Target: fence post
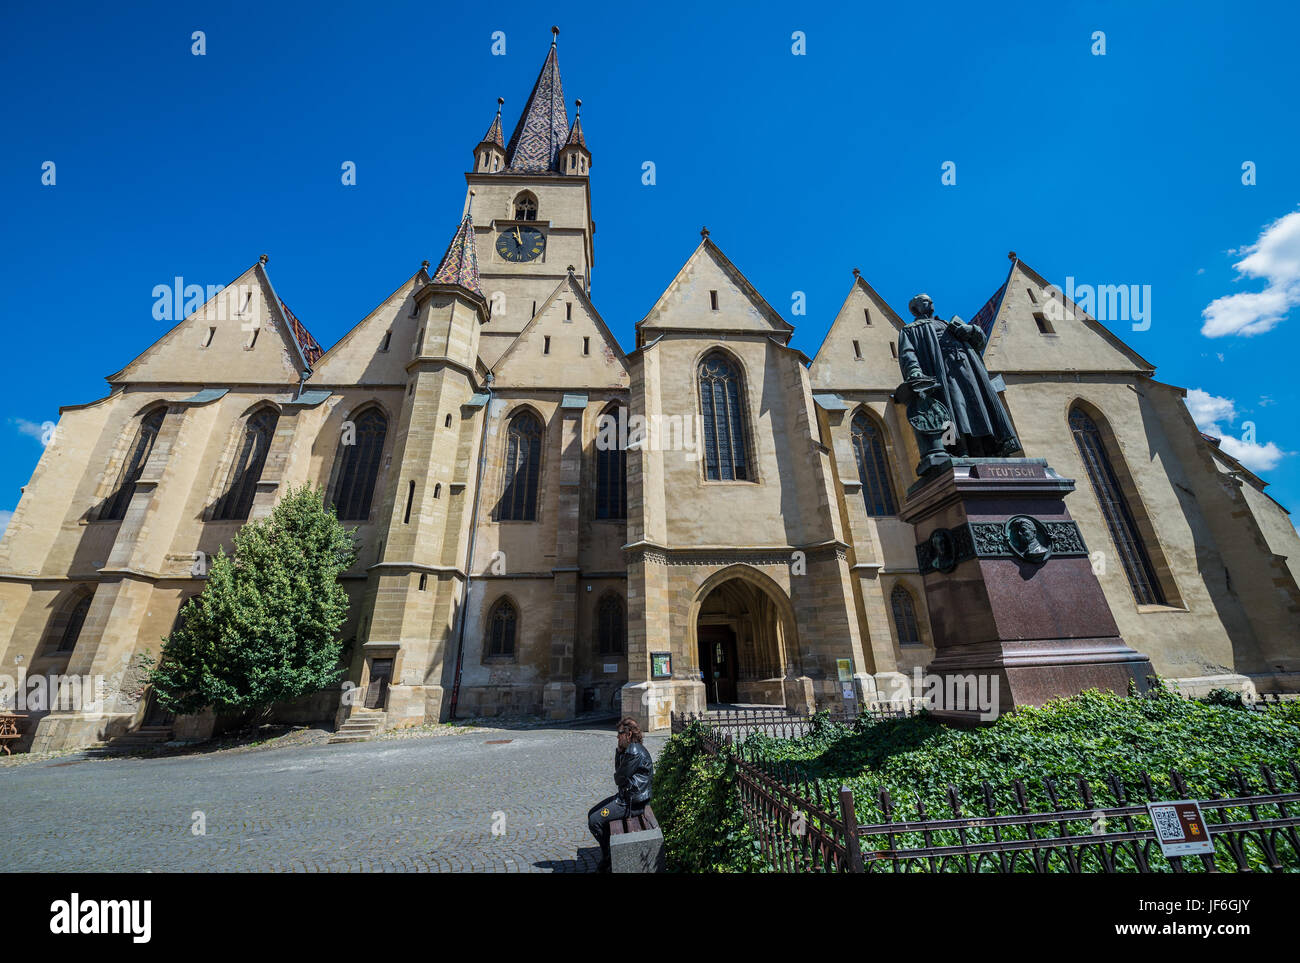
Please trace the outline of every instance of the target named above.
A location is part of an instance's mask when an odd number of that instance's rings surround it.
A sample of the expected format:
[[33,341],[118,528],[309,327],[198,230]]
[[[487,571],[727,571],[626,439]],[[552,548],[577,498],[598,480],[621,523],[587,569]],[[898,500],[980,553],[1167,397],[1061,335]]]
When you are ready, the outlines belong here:
[[855,807],[852,791],[847,786],[842,786],[839,794],[841,815],[845,836],[845,845],[850,873],[862,873],[864,870],[859,838]]

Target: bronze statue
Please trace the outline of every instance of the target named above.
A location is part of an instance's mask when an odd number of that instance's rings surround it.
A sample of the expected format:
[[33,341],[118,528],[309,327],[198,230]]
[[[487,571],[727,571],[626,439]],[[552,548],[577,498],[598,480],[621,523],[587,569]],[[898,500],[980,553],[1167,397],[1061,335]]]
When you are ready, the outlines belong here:
[[950,321],[935,317],[932,300],[925,294],[918,294],[908,304],[914,319],[899,333],[898,356],[904,382],[895,393],[895,399],[906,405],[908,420],[915,432],[921,454],[917,475],[949,464],[952,455],[978,457],[1008,457],[1021,450],[1008,415],[979,354],[986,340],[981,329],[955,318]]

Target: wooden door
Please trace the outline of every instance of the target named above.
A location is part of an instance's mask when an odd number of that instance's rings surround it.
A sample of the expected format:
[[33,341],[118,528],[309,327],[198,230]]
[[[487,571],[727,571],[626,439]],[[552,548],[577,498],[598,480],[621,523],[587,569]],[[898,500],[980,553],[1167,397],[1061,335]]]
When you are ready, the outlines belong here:
[[392,658],[378,659],[372,660],[370,679],[364,703],[364,707],[368,709],[379,709],[383,708],[388,686],[391,678],[393,663]]
[[736,683],[738,676],[735,633],[729,625],[701,625],[698,630],[699,646],[699,663],[703,671],[708,703],[735,703],[737,695]]

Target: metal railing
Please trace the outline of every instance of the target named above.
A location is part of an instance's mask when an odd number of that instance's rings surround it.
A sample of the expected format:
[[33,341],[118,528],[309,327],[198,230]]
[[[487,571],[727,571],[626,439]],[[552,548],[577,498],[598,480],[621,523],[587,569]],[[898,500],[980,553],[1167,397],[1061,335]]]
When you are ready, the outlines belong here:
[[[1197,800],[1214,846],[1213,855],[1163,856],[1146,802],[1168,801],[1146,772],[1139,773],[1142,801],[1131,797],[1122,780],[1113,773],[1105,777],[1105,791],[1114,802],[1097,806],[1095,790],[1081,776],[1069,781],[1045,777],[1038,781],[1051,809],[1034,809],[1024,780],[1012,780],[1013,812],[999,812],[998,795],[988,781],[982,783],[980,805],[970,808],[952,784],[946,788],[947,814],[938,816],[918,800],[910,817],[885,788],[860,801],[846,785],[835,789],[803,776],[793,764],[760,759],[732,734],[700,722],[700,747],[709,754],[729,753],[735,758],[740,805],[746,822],[770,866],[783,872],[848,872],[1135,873],[1205,871],[1300,871],[1300,768],[1294,760],[1287,765],[1288,786],[1269,765],[1259,767],[1261,793],[1236,769],[1224,784],[1232,792]],[[1170,785],[1175,799],[1190,798],[1183,774],[1170,771]],[[873,822],[859,823],[858,811],[872,812]]]
[[[702,713],[673,713],[671,717],[671,732],[682,732],[691,723],[697,721],[723,735],[730,734],[735,741],[741,741],[757,731],[777,739],[796,739],[808,735],[814,724],[814,716],[798,714],[783,707],[758,708],[717,709]],[[862,720],[880,721],[905,718],[919,714],[915,701],[906,704],[874,703],[853,712],[832,711],[822,714],[829,722],[844,725],[852,725]]]

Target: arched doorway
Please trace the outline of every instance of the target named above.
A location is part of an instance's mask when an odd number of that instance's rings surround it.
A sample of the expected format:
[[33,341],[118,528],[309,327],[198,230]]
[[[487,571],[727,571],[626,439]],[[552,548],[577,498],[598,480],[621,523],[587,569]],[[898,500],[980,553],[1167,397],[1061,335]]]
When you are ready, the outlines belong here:
[[783,681],[787,674],[787,654],[796,651],[792,610],[781,588],[764,574],[744,566],[736,566],[707,579],[697,597],[694,616],[696,642],[694,651],[709,704],[752,704],[785,705]]

